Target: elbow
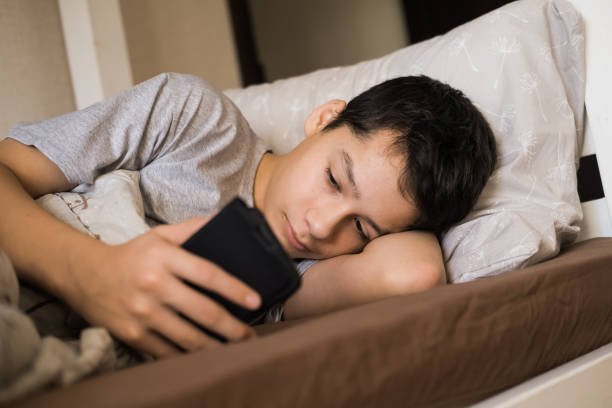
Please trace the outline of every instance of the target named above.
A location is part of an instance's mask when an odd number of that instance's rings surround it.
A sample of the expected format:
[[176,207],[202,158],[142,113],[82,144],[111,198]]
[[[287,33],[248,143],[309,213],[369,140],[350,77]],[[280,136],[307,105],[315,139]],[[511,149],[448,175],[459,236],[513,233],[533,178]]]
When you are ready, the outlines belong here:
[[447,283],[445,269],[443,263],[433,263],[425,262],[411,267],[393,268],[385,272],[385,279],[388,289],[392,295],[401,295],[426,291],[435,287],[443,285]]

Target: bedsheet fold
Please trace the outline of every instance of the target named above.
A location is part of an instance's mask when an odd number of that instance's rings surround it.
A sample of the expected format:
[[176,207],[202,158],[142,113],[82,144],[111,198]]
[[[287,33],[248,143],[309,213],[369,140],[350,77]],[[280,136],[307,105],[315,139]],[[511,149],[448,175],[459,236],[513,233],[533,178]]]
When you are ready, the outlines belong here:
[[98,327],[88,327],[87,323],[65,305],[53,297],[27,284],[20,285],[11,262],[4,252],[0,249],[0,406],[37,391],[53,386],[67,386],[91,374],[105,372],[135,364],[143,359],[138,354],[112,338],[106,329]]

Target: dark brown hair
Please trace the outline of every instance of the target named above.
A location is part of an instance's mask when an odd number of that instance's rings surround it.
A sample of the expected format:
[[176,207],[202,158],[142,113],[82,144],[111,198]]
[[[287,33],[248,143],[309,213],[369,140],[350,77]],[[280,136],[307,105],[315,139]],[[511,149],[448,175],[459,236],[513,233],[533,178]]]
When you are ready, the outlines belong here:
[[398,187],[403,196],[416,202],[419,212],[418,220],[406,229],[429,230],[439,235],[466,216],[475,204],[488,179],[495,167],[497,159],[496,144],[492,130],[481,113],[462,92],[428,76],[410,76],[392,79],[372,87],[351,100],[346,107],[324,130],[329,130],[347,125],[356,137],[366,139],[379,130],[391,131],[395,136],[389,148],[391,152],[404,156],[404,166],[398,181]]

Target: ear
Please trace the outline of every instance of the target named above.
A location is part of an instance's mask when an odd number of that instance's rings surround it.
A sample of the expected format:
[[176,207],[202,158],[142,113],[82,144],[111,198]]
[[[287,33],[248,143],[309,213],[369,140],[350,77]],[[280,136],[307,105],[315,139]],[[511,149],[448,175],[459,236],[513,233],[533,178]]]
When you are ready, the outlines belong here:
[[346,101],[335,99],[327,102],[315,108],[311,114],[307,118],[304,125],[305,136],[308,137],[322,130],[329,123],[336,118],[338,114],[344,110],[346,106]]

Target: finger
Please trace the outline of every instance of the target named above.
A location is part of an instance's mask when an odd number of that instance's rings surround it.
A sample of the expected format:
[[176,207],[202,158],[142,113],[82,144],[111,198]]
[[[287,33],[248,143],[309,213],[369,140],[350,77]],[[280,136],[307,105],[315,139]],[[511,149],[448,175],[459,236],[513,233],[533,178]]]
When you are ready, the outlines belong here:
[[156,357],[161,358],[169,357],[171,356],[180,354],[180,350],[154,333],[148,331],[139,339],[134,341],[124,340],[127,344],[144,351]]
[[148,322],[150,326],[169,340],[186,350],[191,351],[203,348],[209,348],[222,345],[222,343],[206,334],[185,320],[181,318],[173,311],[164,306],[160,306],[153,315],[155,320]]
[[170,268],[175,275],[187,280],[198,286],[211,290],[241,306],[254,310],[260,307],[261,303],[261,298],[257,291],[256,291],[215,264],[203,258],[181,249],[179,255],[168,256],[164,258],[166,262],[166,266]]
[[191,218],[183,222],[176,224],[161,225],[152,229],[152,231],[166,240],[176,245],[181,245],[190,237],[209,221],[214,215],[210,215],[208,216]]
[[189,287],[177,279],[172,280],[174,281],[164,287],[165,292],[164,297],[168,302],[170,306],[204,327],[217,333],[230,340],[238,340],[256,336],[256,332],[252,328],[235,317],[223,307],[203,294]]

